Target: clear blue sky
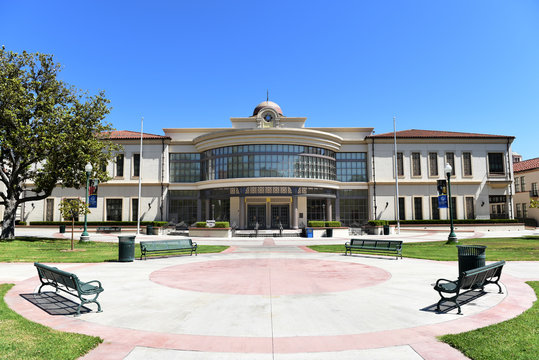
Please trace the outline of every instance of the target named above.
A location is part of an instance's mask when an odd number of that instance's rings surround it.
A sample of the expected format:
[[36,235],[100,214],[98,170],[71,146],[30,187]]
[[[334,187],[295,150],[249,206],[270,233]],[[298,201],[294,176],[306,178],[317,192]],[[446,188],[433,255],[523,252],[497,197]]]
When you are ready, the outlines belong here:
[[64,68],[60,76],[67,82],[92,93],[105,89],[113,109],[107,120],[116,128],[139,131],[141,116],[145,118],[145,132],[162,134],[162,128],[187,127],[230,127],[229,117],[250,116],[254,107],[266,98],[266,90],[287,116],[307,116],[306,126],[374,127],[377,134],[393,130],[393,116],[397,116],[397,129],[426,129],[484,133],[516,136],[512,149],[527,158],[539,157],[539,2],[534,0],[368,1],[232,1],[22,1],[0,0],[0,41],[8,50],[51,53]]

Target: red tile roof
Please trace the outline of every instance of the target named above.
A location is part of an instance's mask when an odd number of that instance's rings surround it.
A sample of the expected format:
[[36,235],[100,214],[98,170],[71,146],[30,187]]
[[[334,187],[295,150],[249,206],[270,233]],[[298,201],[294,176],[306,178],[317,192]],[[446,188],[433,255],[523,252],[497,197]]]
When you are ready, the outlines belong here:
[[513,169],[515,173],[528,170],[537,169],[539,168],[539,158],[536,158],[532,159],[518,162],[513,164]]
[[[117,130],[107,133],[110,134],[110,139],[120,140],[133,139],[140,139],[140,132],[131,131],[125,130]],[[143,139],[169,139],[171,138],[167,136],[157,135],[153,134],[143,133]]]
[[[515,139],[511,136],[494,135],[486,134],[457,132],[445,131],[427,130],[411,129],[409,130],[397,131],[396,135],[398,139],[399,138],[506,138]],[[390,132],[388,133],[380,134],[368,136],[368,138],[394,138],[394,132]]]

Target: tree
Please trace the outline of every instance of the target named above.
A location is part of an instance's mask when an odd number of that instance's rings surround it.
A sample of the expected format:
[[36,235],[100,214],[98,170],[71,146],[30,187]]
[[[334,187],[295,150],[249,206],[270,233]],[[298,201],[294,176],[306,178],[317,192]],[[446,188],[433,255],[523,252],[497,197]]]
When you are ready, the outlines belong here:
[[74,223],[76,218],[80,215],[85,215],[91,212],[89,211],[88,205],[79,198],[73,199],[68,199],[66,198],[61,201],[59,205],[59,209],[63,218],[66,220],[71,220],[72,224],[71,239],[71,250],[74,251]]
[[8,51],[3,46],[0,50],[0,180],[4,186],[0,188],[0,205],[4,205],[4,214],[0,239],[14,238],[14,228],[17,207],[24,202],[41,200],[49,197],[56,186],[79,188],[86,183],[85,164],[91,162],[95,170],[93,176],[105,182],[108,178],[103,168],[120,147],[107,140],[107,135],[112,129],[111,125],[104,122],[105,115],[110,112],[109,101],[101,91],[98,95],[91,96],[58,79],[61,65],[54,63],[52,55],[24,52],[20,54]]
[[530,199],[530,208],[539,208],[539,200]]

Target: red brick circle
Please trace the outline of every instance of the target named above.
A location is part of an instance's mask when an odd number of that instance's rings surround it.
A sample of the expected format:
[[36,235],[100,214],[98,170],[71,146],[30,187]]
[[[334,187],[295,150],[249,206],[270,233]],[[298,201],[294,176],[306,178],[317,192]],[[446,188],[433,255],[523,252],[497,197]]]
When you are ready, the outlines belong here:
[[248,295],[294,295],[338,292],[376,285],[389,279],[391,274],[382,269],[362,264],[345,262],[304,259],[268,258],[266,259],[251,259],[207,261],[173,266],[158,270],[150,274],[150,279],[159,284],[170,287],[185,290],[214,293]]

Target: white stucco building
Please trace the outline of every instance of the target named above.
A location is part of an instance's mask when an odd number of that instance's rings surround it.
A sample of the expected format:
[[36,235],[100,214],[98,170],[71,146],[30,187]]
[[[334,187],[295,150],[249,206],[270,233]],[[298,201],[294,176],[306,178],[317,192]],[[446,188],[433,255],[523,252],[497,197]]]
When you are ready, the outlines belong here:
[[[511,144],[514,138],[510,136],[475,134],[440,131],[410,130],[397,132],[397,160],[394,153],[393,133],[375,135],[372,127],[345,128],[341,127],[314,128],[306,127],[306,117],[286,117],[278,104],[266,100],[255,108],[251,116],[230,118],[231,127],[217,128],[182,128],[164,129],[164,135],[144,134],[142,160],[140,160],[140,133],[128,131],[115,131],[110,139],[123,145],[123,151],[107,169],[113,180],[99,185],[97,206],[88,217],[89,221],[100,220],[137,220],[138,174],[142,174],[141,214],[144,220],[162,220],[189,224],[206,219],[226,220],[240,229],[253,228],[257,222],[261,228],[302,228],[311,220],[340,220],[344,225],[361,224],[372,219],[395,220],[395,160],[398,166],[400,219],[447,219],[447,211],[436,208],[436,180],[444,178],[443,169],[446,162],[453,164],[452,194],[456,218],[513,218],[512,196],[513,192]],[[58,205],[63,197],[84,197],[84,190],[77,191],[58,187],[48,200],[25,204],[20,217],[27,221],[61,221]]]

